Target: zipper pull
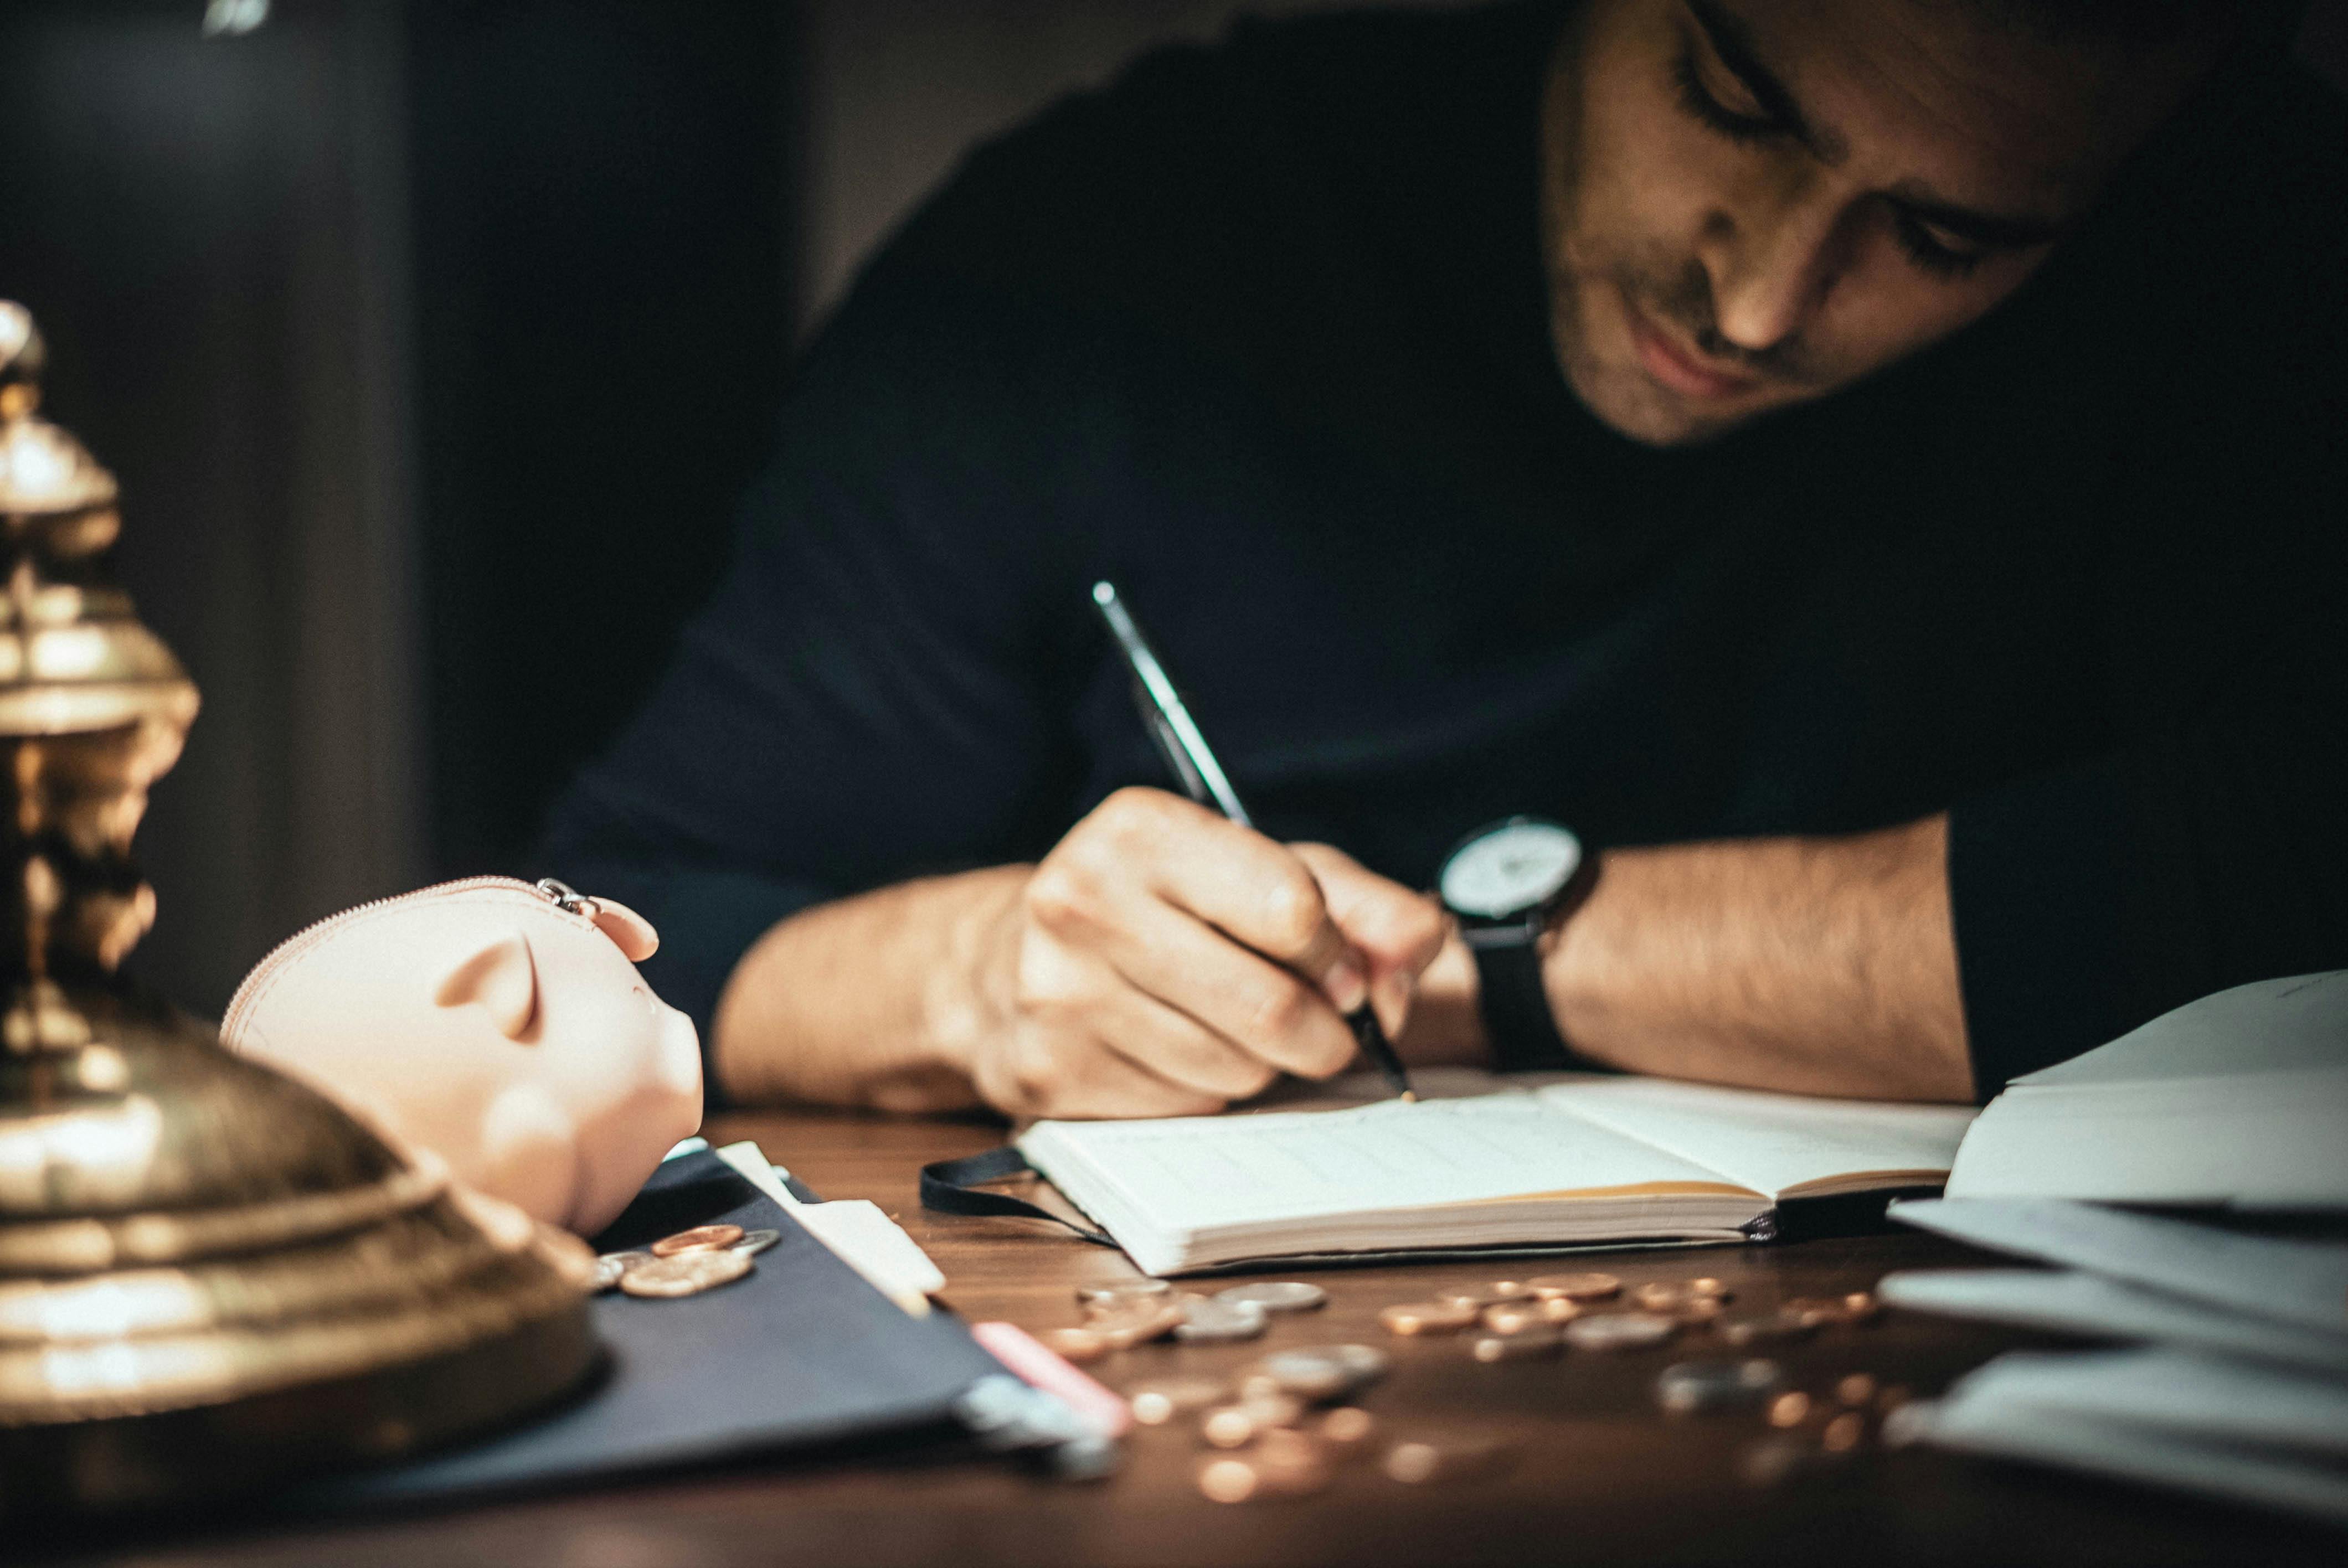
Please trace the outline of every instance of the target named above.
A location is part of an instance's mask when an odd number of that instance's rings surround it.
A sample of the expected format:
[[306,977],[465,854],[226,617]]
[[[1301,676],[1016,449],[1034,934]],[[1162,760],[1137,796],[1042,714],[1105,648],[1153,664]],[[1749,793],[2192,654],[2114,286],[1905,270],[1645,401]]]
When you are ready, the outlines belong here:
[[551,877],[542,877],[534,884],[536,890],[548,898],[565,913],[593,918],[602,912],[601,905],[593,898],[581,894],[563,882]]

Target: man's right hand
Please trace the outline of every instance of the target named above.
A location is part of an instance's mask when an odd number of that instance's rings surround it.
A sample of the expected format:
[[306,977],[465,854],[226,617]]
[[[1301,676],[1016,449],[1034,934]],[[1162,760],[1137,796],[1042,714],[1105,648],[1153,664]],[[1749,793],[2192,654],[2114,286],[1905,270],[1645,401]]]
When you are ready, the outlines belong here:
[[1441,948],[1447,922],[1433,900],[1371,873],[1327,845],[1286,846],[1165,791],[1133,788],[1112,795],[1070,831],[1004,905],[981,954],[977,989],[983,1020],[963,1044],[964,1071],[983,1100],[1010,1114],[1086,1118],[1206,1114],[1263,1090],[1282,1072],[1324,1079],[1352,1064],[1356,1044],[1343,1016],[1368,997],[1390,1033],[1400,1030],[1417,977]]

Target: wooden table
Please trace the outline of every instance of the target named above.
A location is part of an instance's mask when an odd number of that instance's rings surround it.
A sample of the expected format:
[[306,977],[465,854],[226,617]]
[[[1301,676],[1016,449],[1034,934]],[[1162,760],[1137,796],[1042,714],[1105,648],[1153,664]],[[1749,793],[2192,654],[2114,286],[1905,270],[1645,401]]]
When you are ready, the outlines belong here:
[[[1406,1487],[1357,1463],[1313,1498],[1232,1506],[1206,1501],[1195,1487],[1200,1451],[1189,1425],[1138,1430],[1123,1473],[1102,1484],[1055,1484],[1001,1463],[885,1459],[767,1465],[612,1486],[572,1495],[295,1532],[225,1524],[66,1553],[76,1560],[170,1563],[481,1564],[507,1568],[698,1568],[706,1565],[1161,1563],[1382,1564],[1545,1561],[2147,1564],[2230,1558],[2341,1563],[2348,1540],[2335,1532],[2219,1505],[1926,1451],[1874,1449],[1769,1486],[1744,1480],[1739,1460],[1767,1430],[1758,1416],[1666,1418],[1653,1399],[1656,1370],[1673,1360],[1723,1352],[1700,1333],[1665,1349],[1489,1366],[1474,1363],[1460,1339],[1393,1339],[1375,1322],[1380,1306],[1425,1297],[1437,1284],[1493,1276],[1489,1264],[1328,1270],[1313,1276],[1333,1296],[1324,1311],[1280,1320],[1253,1345],[1140,1347],[1090,1368],[1112,1388],[1153,1377],[1231,1371],[1275,1346],[1360,1339],[1393,1353],[1394,1375],[1361,1399],[1389,1434],[1453,1425],[1506,1433],[1517,1454],[1503,1474],[1455,1485]],[[714,1143],[748,1136],[827,1196],[872,1198],[906,1225],[948,1275],[950,1305],[973,1321],[998,1317],[1035,1329],[1076,1323],[1075,1284],[1132,1276],[1123,1256],[1027,1223],[927,1215],[916,1206],[914,1172],[922,1162],[993,1147],[1002,1130],[986,1124],[797,1112],[720,1117],[709,1131]],[[1615,1252],[1563,1267],[1602,1267],[1632,1282],[1711,1274],[1729,1284],[1740,1307],[1865,1288],[1890,1268],[1979,1261],[1979,1255],[1922,1235],[1896,1234],[1756,1247]],[[1807,1342],[1772,1350],[1801,1386],[1821,1392],[1852,1370],[1927,1393],[2022,1336],[1890,1312],[1870,1326],[1828,1327]]]

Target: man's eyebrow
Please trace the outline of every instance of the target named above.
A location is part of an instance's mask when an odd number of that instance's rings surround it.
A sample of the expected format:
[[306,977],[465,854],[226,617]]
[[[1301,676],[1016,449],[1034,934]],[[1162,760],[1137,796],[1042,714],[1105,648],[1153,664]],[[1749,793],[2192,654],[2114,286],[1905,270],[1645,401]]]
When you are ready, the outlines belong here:
[[1982,246],[2001,249],[2024,249],[2050,242],[2060,235],[2063,226],[2055,220],[2035,216],[1990,213],[1948,202],[1912,186],[1900,186],[1885,192],[1886,199],[1907,215]]
[[1762,63],[1746,23],[1711,0],[1686,0],[1687,7],[1724,66],[1745,86],[1769,118],[1828,165],[1839,163],[1849,151],[1841,138],[1811,124],[1781,78]]

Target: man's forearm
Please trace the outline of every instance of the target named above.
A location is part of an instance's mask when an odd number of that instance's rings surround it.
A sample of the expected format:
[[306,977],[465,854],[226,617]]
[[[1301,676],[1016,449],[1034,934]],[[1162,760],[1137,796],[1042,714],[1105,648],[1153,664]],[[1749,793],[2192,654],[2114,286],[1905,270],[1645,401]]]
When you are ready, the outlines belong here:
[[712,1062],[721,1085],[735,1099],[752,1102],[798,1099],[906,1112],[957,1110],[979,1105],[963,1048],[988,1022],[992,1004],[974,981],[990,969],[980,948],[1003,939],[1005,910],[1017,900],[1034,868],[1014,866],[910,882],[810,908],[771,927],[738,963],[721,999],[713,1027]]
[[1546,939],[1542,971],[1552,1010],[1565,1037],[1581,1054],[1630,1071],[1820,1094],[1958,1102],[1972,1096],[1946,872],[1947,817],[1941,815],[1899,828],[1840,837],[1746,840],[1610,852],[1590,898]]

